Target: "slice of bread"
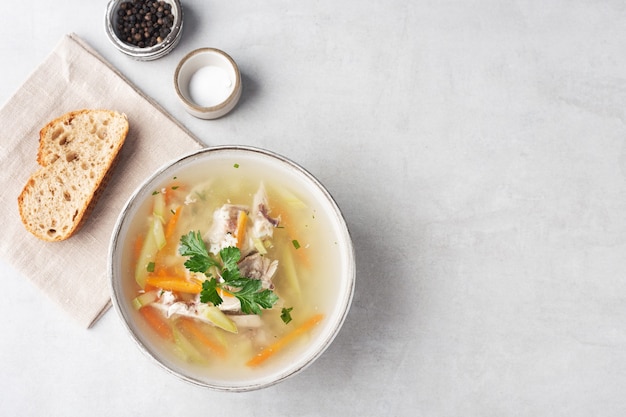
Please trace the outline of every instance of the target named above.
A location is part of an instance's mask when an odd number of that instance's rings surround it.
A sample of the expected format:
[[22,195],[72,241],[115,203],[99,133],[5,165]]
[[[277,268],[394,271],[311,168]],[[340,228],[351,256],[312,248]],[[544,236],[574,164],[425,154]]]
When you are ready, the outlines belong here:
[[18,198],[18,205],[21,218],[27,230],[40,239],[48,241],[58,241],[67,239],[76,232],[87,218],[95,203],[99,194],[104,188],[111,170],[128,133],[129,125],[125,114],[107,110],[93,110],[87,109],[70,112],[48,123],[40,132],[37,160],[41,167],[30,177]]

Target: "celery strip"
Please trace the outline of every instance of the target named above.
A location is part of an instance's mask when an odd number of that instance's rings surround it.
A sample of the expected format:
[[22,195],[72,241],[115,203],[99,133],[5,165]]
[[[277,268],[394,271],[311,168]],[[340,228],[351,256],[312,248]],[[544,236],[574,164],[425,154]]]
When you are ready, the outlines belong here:
[[150,291],[139,295],[132,300],[132,304],[135,309],[138,310],[144,306],[148,305],[152,303],[158,299],[158,291]]
[[145,288],[148,272],[147,267],[149,263],[154,261],[158,248],[154,233],[147,233],[141,249],[135,270],[135,278],[137,283],[142,289]]
[[234,333],[239,333],[236,324],[221,311],[218,307],[202,304],[199,308],[199,315],[207,320],[217,327],[229,332]]
[[307,207],[307,206],[302,200],[297,197],[292,193],[284,189],[280,189],[280,193],[282,196],[284,201],[290,206],[294,208],[302,209]]
[[253,243],[257,251],[262,255],[263,255],[267,254],[267,250],[262,240],[257,237],[252,237]]
[[184,359],[188,361],[196,362],[201,363],[205,363],[207,360],[185,336],[177,327],[178,326],[173,326],[173,332],[175,344]]
[[291,250],[287,244],[283,248],[282,264],[286,279],[287,279],[289,286],[293,289],[295,294],[299,297],[301,296],[301,292],[299,280],[297,274],[293,257]]
[[161,192],[157,192],[159,193],[154,194],[154,198],[153,211],[154,216],[158,218],[163,224],[165,221],[165,195]]
[[155,242],[158,250],[162,249],[167,243],[164,229],[163,224],[161,220],[155,216],[153,219],[152,230],[153,235],[154,233]]

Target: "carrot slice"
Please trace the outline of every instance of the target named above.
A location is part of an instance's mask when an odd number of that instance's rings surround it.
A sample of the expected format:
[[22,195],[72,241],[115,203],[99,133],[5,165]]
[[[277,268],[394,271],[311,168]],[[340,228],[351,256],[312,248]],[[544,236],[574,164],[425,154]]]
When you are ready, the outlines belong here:
[[139,311],[142,316],[145,320],[155,331],[158,335],[164,339],[174,341],[172,330],[169,325],[165,320],[161,313],[153,307],[148,305],[143,307]]
[[220,357],[225,358],[227,353],[225,347],[216,343],[212,340],[199,328],[197,323],[193,319],[185,317],[181,317],[177,320],[182,330],[192,336],[203,345],[208,348]]
[[173,234],[175,230],[183,206],[181,204],[175,211],[168,221],[166,226],[165,235],[166,239],[169,240]]
[[241,210],[238,214],[236,230],[235,234],[237,241],[237,248],[241,249],[243,244],[248,217],[245,211]]
[[168,275],[169,275],[168,268],[166,268],[163,264],[159,263],[155,265],[154,273],[153,271],[152,276],[164,277]]
[[284,238],[285,238],[284,245],[288,245],[290,247],[290,251],[296,256],[300,264],[310,269],[311,264],[306,247],[302,247],[299,242],[297,248],[294,241],[298,242],[293,230],[294,224],[290,217],[290,212],[283,207],[276,205],[273,210],[274,211],[281,214],[280,215],[280,233],[285,233]]
[[219,295],[223,298],[228,297],[236,297],[231,292],[224,290],[221,288],[217,288],[217,291]]
[[133,254],[134,258],[133,258],[135,261],[138,260],[143,246],[143,237],[142,235],[138,235],[134,243],[133,250]]
[[202,284],[198,281],[189,281],[178,277],[168,276],[156,276],[152,275],[146,279],[146,283],[154,287],[160,288],[165,290],[196,294],[200,293],[202,290]]
[[185,189],[185,187],[179,183],[175,182],[171,182],[167,187],[166,185],[164,193],[165,195],[165,200],[166,204],[170,204],[171,202],[174,198],[177,191],[177,190],[181,190],[181,191]]
[[309,330],[323,319],[324,315],[322,314],[316,314],[284,336],[272,344],[268,346],[246,363],[247,366],[257,366],[261,364],[275,353],[279,351]]

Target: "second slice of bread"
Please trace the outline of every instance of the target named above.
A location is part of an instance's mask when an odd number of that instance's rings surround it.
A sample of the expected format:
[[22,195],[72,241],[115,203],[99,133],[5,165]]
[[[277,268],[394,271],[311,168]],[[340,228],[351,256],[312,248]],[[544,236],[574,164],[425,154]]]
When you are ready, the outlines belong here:
[[18,199],[18,204],[21,218],[27,230],[42,240],[55,241],[67,239],[78,230],[88,215],[105,185],[107,177],[126,138],[129,126],[126,115],[108,110],[81,110],[68,113],[50,122],[40,131],[39,148],[37,160],[42,167],[30,177]]

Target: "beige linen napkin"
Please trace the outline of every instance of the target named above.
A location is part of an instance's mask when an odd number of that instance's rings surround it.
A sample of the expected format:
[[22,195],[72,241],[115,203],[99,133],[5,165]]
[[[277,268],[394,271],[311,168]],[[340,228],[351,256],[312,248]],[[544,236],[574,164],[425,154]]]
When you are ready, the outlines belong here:
[[[107,255],[110,237],[118,215],[135,188],[156,169],[173,158],[202,147],[201,143],[153,102],[134,87],[117,71],[77,36],[71,34],[64,37],[51,53],[0,111],[0,205],[3,211],[3,235],[0,241],[0,254],[3,260],[31,281],[83,326],[90,327],[110,307],[110,294],[107,276]],[[130,130],[111,179],[90,216],[80,231],[68,240],[57,242],[40,241],[25,230],[18,215],[17,198],[28,177],[38,168],[36,160],[39,130],[49,121],[69,111],[83,108],[103,108],[120,111],[128,115]]]

